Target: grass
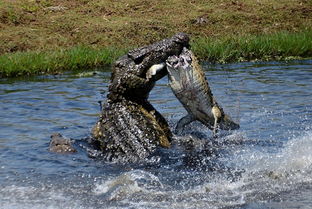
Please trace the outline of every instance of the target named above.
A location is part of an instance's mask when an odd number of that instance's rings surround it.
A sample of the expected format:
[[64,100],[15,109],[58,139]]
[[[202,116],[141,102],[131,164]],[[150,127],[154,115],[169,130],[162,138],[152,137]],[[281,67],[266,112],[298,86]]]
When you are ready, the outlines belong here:
[[217,40],[209,38],[200,38],[193,41],[192,45],[192,49],[200,59],[206,60],[210,62],[217,62],[221,63],[242,61],[259,60],[282,60],[291,59],[292,57],[299,58],[312,57],[312,30],[306,30],[298,33],[280,32],[268,35],[260,35],[236,37],[227,37]]
[[185,0],[161,0],[157,1],[139,0],[116,1],[110,0],[0,0],[0,76],[12,76],[51,72],[70,69],[87,68],[109,63],[127,49],[148,44],[173,35],[178,32],[185,32],[191,35],[193,48],[196,54],[203,59],[208,59],[215,62],[277,58],[291,56],[311,56],[311,36],[307,33],[312,31],[312,1],[308,0]]
[[86,68],[87,69],[110,64],[118,57],[125,53],[125,50],[110,48],[98,49],[94,49],[87,47],[82,46],[78,46],[67,50],[60,50],[49,52],[20,52],[8,54],[0,56],[0,77],[12,77],[24,75],[41,74],[49,73],[52,74],[58,73],[65,70],[74,70]]
[[[210,62],[217,62],[221,63],[242,61],[255,60],[284,60],[292,58],[299,58],[312,57],[312,30],[307,30],[298,33],[280,32],[268,35],[253,35],[237,37],[226,37],[219,39],[209,37],[193,39],[191,43],[192,51],[202,60],[206,60]],[[48,52],[20,52],[7,54],[0,56],[0,77],[10,77],[43,73],[58,73],[66,70],[89,69],[100,66],[112,64],[116,58],[127,52],[127,49],[108,48],[96,49],[83,46],[79,46],[64,50],[59,50]]]

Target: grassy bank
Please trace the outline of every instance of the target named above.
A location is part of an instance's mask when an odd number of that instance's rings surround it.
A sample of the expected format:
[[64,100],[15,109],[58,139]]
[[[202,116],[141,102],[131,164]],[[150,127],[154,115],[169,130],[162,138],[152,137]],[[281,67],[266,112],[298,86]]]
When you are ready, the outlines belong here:
[[[2,76],[9,76],[22,75],[43,72],[52,72],[83,67],[92,67],[110,63],[117,56],[126,49],[148,44],[172,35],[181,31],[190,34],[192,38],[192,43],[195,53],[203,59],[207,58],[213,61],[224,62],[242,60],[270,58],[277,58],[289,56],[310,56],[309,48],[311,41],[308,31],[312,31],[312,1],[302,0],[204,0],[192,1],[188,0],[161,0],[157,1],[135,0],[120,1],[108,0],[69,0],[65,1],[57,0],[1,0],[0,5],[0,71]],[[303,40],[307,40],[307,47],[302,45]]]
[[[280,32],[268,35],[253,35],[237,37],[224,37],[223,39],[209,38],[209,37],[193,39],[191,44],[193,52],[202,60],[206,60],[210,62],[217,62],[221,63],[242,61],[255,60],[285,60],[293,58],[297,59],[302,58],[312,57],[312,30],[306,30],[298,33]],[[0,77],[8,77],[44,73],[56,73],[67,70],[88,69],[105,65],[109,65],[113,63],[115,59],[125,53],[127,49],[108,48],[96,49],[81,46],[65,50],[60,50],[44,52],[22,52],[12,53],[0,56]]]
[[221,63],[246,61],[267,60],[283,60],[307,58],[312,58],[312,30],[306,30],[297,33],[283,32],[279,32],[268,35],[247,35],[239,37],[225,37],[221,39],[203,38],[199,38],[193,41],[192,48],[198,57],[203,60],[207,60],[210,62],[217,62]]
[[110,65],[115,59],[125,53],[127,51],[125,49],[123,50],[112,48],[95,49],[88,47],[78,46],[70,49],[64,50],[59,50],[43,52],[19,52],[7,54],[0,56],[0,77],[11,77],[25,75],[40,74],[44,74],[48,73],[53,74],[68,70],[87,69],[93,68],[106,65]]

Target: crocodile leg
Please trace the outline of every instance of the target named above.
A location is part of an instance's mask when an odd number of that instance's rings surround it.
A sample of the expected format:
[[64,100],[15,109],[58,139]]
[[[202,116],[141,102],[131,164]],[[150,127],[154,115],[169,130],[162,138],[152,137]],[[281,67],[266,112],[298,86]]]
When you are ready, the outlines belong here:
[[[163,130],[169,142],[171,141],[172,134],[168,124],[165,118],[149,103],[147,102],[143,104],[143,106],[156,120],[158,124]],[[165,145],[164,147],[166,147]]]
[[218,130],[217,125],[218,127],[218,122],[217,124],[218,119],[216,117],[214,121],[213,132],[213,137],[217,137],[216,136]]
[[196,119],[190,114],[187,115],[183,117],[179,120],[175,129],[175,133],[178,134],[182,134],[184,127],[188,124],[194,121]]
[[220,121],[222,114],[219,108],[215,105],[211,108],[213,109],[211,110],[214,117],[214,121],[213,132],[213,136],[215,137],[217,133],[218,123]]

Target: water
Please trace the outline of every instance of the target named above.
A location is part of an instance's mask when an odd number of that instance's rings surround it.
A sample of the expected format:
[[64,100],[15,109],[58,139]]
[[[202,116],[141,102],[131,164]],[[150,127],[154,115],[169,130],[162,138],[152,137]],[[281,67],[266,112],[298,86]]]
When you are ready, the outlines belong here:
[[[83,208],[208,208],[312,208],[312,60],[306,61],[231,64],[227,65],[204,65],[209,83],[216,98],[223,107],[235,120],[240,122],[241,129],[227,134],[223,133],[219,139],[213,141],[209,130],[197,123],[190,124],[186,137],[176,137],[177,143],[169,150],[163,150],[144,163],[127,165],[119,165],[88,157],[88,146],[83,139],[89,136],[90,131],[97,119],[100,109],[98,101],[105,99],[110,73],[101,71],[96,74],[71,73],[63,75],[0,80],[0,208]],[[167,78],[161,79],[151,93],[150,101],[168,120],[172,127],[186,112],[167,86]],[[61,155],[48,152],[49,137],[54,131],[75,139],[76,154]],[[189,148],[184,141],[192,141],[193,147]]]

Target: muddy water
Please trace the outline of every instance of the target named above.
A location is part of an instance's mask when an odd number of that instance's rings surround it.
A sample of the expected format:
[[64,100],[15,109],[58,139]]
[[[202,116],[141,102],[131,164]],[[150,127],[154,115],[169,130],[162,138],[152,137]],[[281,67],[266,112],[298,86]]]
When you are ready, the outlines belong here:
[[[185,136],[176,136],[173,148],[169,150],[161,150],[144,163],[128,165],[118,165],[87,157],[90,150],[85,138],[89,136],[90,130],[97,119],[100,109],[98,101],[105,100],[110,73],[102,70],[95,74],[83,73],[70,73],[63,75],[0,80],[0,208],[189,208],[311,208],[312,202],[312,60],[304,61],[232,64],[228,65],[203,65],[212,90],[220,104],[235,120],[240,122],[241,129],[230,133],[222,133],[218,139],[212,140],[210,131],[197,122],[188,126]],[[167,78],[160,80],[150,95],[151,102],[168,120],[172,127],[186,112],[167,86]],[[78,153],[71,155],[57,155],[47,151],[50,136],[55,131],[74,139]]]

